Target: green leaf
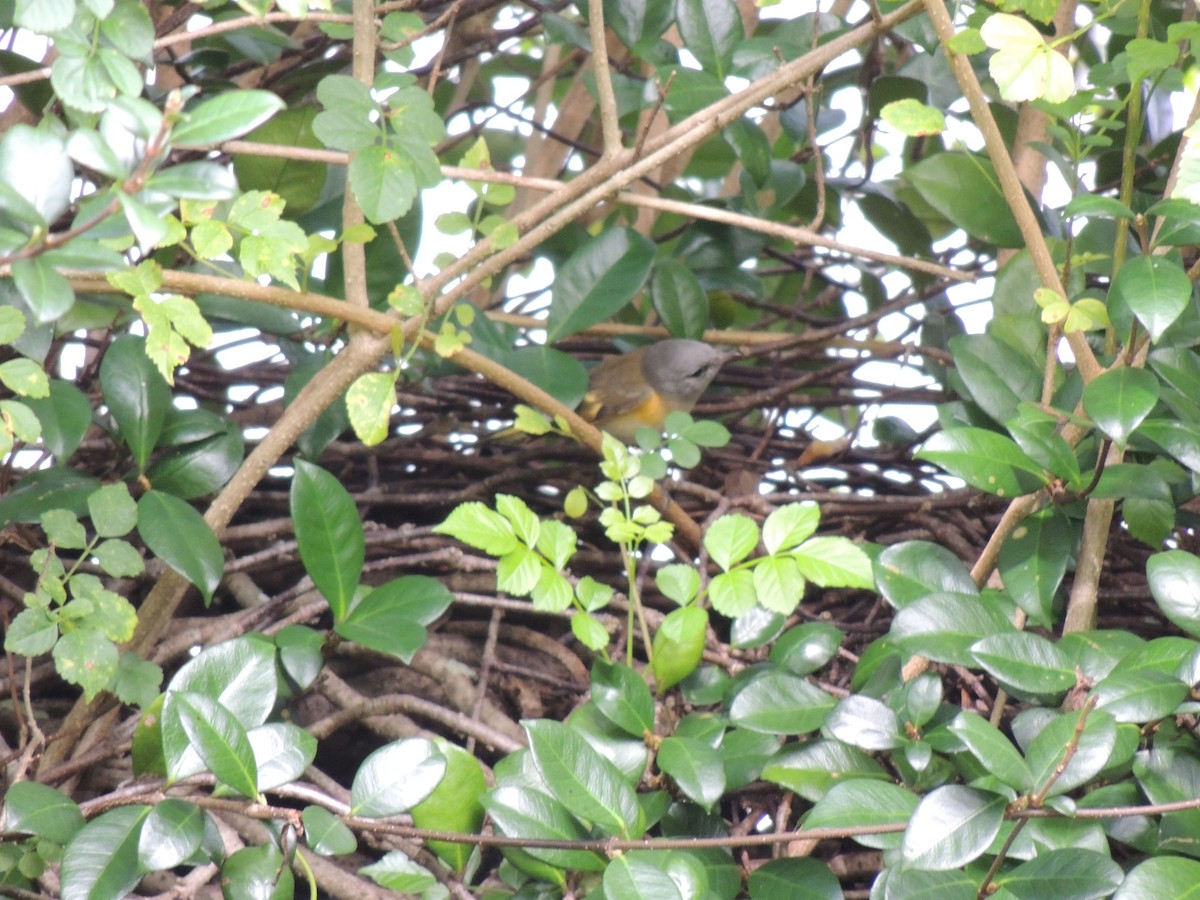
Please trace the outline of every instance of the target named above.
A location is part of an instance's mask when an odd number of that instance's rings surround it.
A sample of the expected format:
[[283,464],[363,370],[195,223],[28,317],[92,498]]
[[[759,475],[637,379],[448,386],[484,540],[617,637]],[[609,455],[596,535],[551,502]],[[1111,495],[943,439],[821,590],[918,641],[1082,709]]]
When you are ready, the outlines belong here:
[[729,718],[735,725],[754,731],[771,734],[801,734],[819,729],[836,703],[832,696],[804,679],[782,670],[769,669],[757,673],[738,691],[729,704]]
[[727,74],[735,47],[745,37],[740,14],[733,0],[680,0],[676,5],[676,21],[687,49],[695,56],[705,70],[722,80]]
[[295,895],[294,876],[291,869],[278,849],[270,843],[255,847],[244,847],[230,855],[225,861],[221,869],[221,880],[222,892],[229,897],[262,898],[266,900],[288,900]]
[[406,812],[430,795],[441,780],[447,768],[446,758],[430,741],[422,738],[411,738],[387,744],[371,753],[358,769],[352,784],[350,802],[352,815],[370,818],[380,818]]
[[711,810],[726,790],[726,776],[720,751],[699,740],[673,736],[663,740],[659,747],[657,758],[658,767],[665,774],[671,777],[683,794],[705,810]]
[[654,243],[628,228],[611,228],[580,246],[559,268],[555,279],[554,294],[547,322],[547,342],[553,342],[576,333],[610,317],[628,304],[642,287],[650,272],[655,253]]
[[949,723],[949,730],[963,742],[985,770],[1016,791],[1023,793],[1031,791],[1036,787],[1033,776],[1020,753],[1009,739],[988,721],[976,713],[963,710]]
[[334,626],[340,635],[365,647],[393,655],[408,663],[427,640],[426,626],[436,620],[453,601],[453,594],[437,580],[427,576],[409,575],[394,579],[371,590],[354,605],[344,620]]
[[302,811],[302,820],[304,827],[306,844],[316,853],[323,856],[347,855],[354,852],[358,846],[355,834],[332,813],[322,807],[308,806]]
[[771,663],[786,669],[794,674],[803,676],[821,668],[833,658],[845,637],[844,633],[835,627],[823,622],[810,622],[790,628],[772,646],[769,658]]
[[814,533],[820,520],[820,510],[816,503],[793,503],[775,509],[767,517],[763,524],[762,533],[762,540],[768,554],[773,555],[783,550],[789,550],[799,545]]
[[908,824],[901,849],[905,865],[916,869],[942,871],[958,868],[979,857],[990,845],[1000,831],[1006,802],[1003,797],[960,785],[949,785],[937,788],[921,799]]
[[209,771],[224,784],[245,797],[254,798],[258,796],[258,773],[254,753],[245,729],[235,716],[216,701],[202,694],[185,691],[173,691],[168,694],[163,713],[165,719],[176,717],[191,744]]
[[759,532],[757,524],[749,517],[739,514],[721,516],[707,528],[703,537],[704,546],[710,556],[726,573],[735,565],[743,561],[758,546]]
[[53,655],[56,669],[63,679],[84,689],[84,698],[90,702],[100,691],[106,689],[117,672],[119,653],[114,642],[98,631],[81,629],[63,635],[54,647]]
[[79,898],[122,897],[134,889],[145,873],[138,863],[139,838],[143,823],[152,809],[145,805],[131,805],[117,808],[101,814],[83,827],[64,849],[60,873],[62,899],[73,900]]
[[709,619],[707,611],[698,607],[686,607],[670,611],[660,624],[654,635],[651,669],[654,674],[656,691],[660,695],[694,672],[701,661],[706,641]]
[[185,112],[182,121],[172,130],[171,139],[175,146],[206,147],[241,136],[253,130],[287,106],[282,99],[269,91],[240,89],[219,94],[190,108]]
[[1092,692],[1098,699],[1097,710],[1110,714],[1119,722],[1127,722],[1139,724],[1155,721],[1172,715],[1188,695],[1188,687],[1177,676],[1152,670],[1140,670],[1130,671],[1119,668],[1097,683]]
[[871,751],[889,750],[901,746],[906,740],[899,719],[893,711],[881,701],[863,695],[851,695],[839,701],[824,723],[824,732],[848,745]]
[[290,494],[290,508],[300,556],[307,572],[320,592],[328,601],[336,624],[345,619],[358,586],[365,557],[365,540],[357,507],[349,493],[333,475],[314,464],[297,459]]
[[976,663],[969,649],[976,641],[991,635],[1015,632],[1012,622],[992,606],[975,597],[946,593],[931,595],[907,605],[898,611],[891,626],[889,640],[906,652],[925,656],[930,659],[954,665],[972,666]]
[[672,336],[680,338],[701,339],[709,324],[709,310],[708,297],[697,278],[688,267],[673,259],[660,260],[655,266],[650,285],[650,295],[655,310]]
[[1151,556],[1146,565],[1147,576],[1151,593],[1159,607],[1171,622],[1189,634],[1200,637],[1200,559],[1186,551],[1170,550]]
[[1033,359],[1006,342],[989,334],[957,336],[949,342],[955,361],[954,375],[965,383],[969,397],[997,422],[1006,422],[1018,415],[1021,403],[1039,395],[1043,373]]
[[185,502],[161,491],[150,490],[138,500],[138,533],[148,548],[168,565],[197,587],[207,604],[210,600],[223,575],[224,559],[220,544],[209,525],[197,511]]
[[912,98],[907,98],[889,103],[882,108],[881,115],[882,120],[906,136],[917,137],[936,135],[944,131],[946,126],[944,112]]
[[1084,409],[1102,432],[1120,446],[1124,446],[1134,430],[1153,410],[1159,399],[1159,381],[1153,373],[1144,369],[1122,367],[1102,373],[1085,386],[1082,399]]
[[[1117,738],[1117,729],[1113,716],[1097,708],[1089,714],[1083,730],[1076,743],[1076,734],[1081,712],[1072,712],[1059,715],[1043,726],[1030,743],[1026,755],[1026,762],[1033,776],[1033,784],[1040,789],[1052,777],[1056,776],[1048,794],[1052,797],[1068,792],[1085,784],[1097,775],[1109,763]],[[1074,752],[1067,761],[1066,749],[1069,744],[1075,744]]]
[[817,536],[807,540],[791,554],[801,573],[808,580],[821,587],[850,587],[866,589],[874,589],[874,582],[871,560],[861,548],[848,538],[837,536]]
[[[902,825],[911,818],[918,805],[919,797],[902,787],[874,779],[857,778],[849,781],[834,784],[816,804],[804,824],[805,828],[848,828],[878,825]],[[890,834],[856,835],[854,839],[864,846],[880,849],[893,849],[901,846],[902,832]]]
[[549,720],[535,720],[522,723],[530,740],[530,749],[546,784],[555,797],[583,821],[594,824],[602,833],[624,837],[640,835],[643,829],[643,816],[632,787],[611,762],[602,756],[571,726]]
[[410,159],[395,146],[371,145],[354,154],[349,169],[350,183],[368,221],[378,224],[403,217],[412,207],[418,193],[419,185]]
[[377,862],[359,869],[359,873],[367,875],[380,885],[390,890],[410,894],[420,894],[438,883],[433,873],[409,859],[407,855],[398,850],[387,853]]
[[85,826],[85,820],[77,804],[64,794],[52,787],[29,781],[21,781],[9,786],[4,799],[4,807],[7,815],[6,830],[15,833],[26,833],[60,844],[66,844]]
[[[506,836],[562,840],[582,840],[589,833],[565,805],[541,790],[524,785],[502,783],[483,799],[484,807],[498,831]],[[531,848],[527,852],[536,860],[541,860],[553,866],[591,872],[603,871],[608,861],[600,854],[590,851],[554,848]],[[552,878],[554,870],[547,866],[538,872],[542,877]]]
[[874,567],[879,588],[884,597],[896,608],[901,608],[916,600],[934,593],[976,594],[977,588],[969,572],[958,557],[945,547],[925,541],[909,541],[889,546],[879,556]]
[[132,453],[140,471],[144,471],[151,451],[155,448],[171,403],[171,395],[168,385],[146,355],[145,339],[127,335],[118,338],[110,344],[100,365],[100,384],[104,401],[117,425],[119,434]]
[[127,486],[123,482],[102,486],[88,498],[88,508],[93,525],[99,537],[118,537],[128,534],[136,526],[138,512],[136,503],[131,497]]
[[317,751],[317,741],[311,734],[297,726],[287,723],[268,723],[247,731],[258,772],[258,787],[260,791],[267,791],[295,781],[300,778],[313,761]]
[[644,679],[630,667],[598,660],[593,666],[590,695],[598,710],[611,722],[626,733],[640,739],[646,734],[654,732],[654,702]]
[[359,376],[347,391],[345,400],[351,425],[359,439],[367,446],[374,446],[380,443],[388,436],[391,415],[396,402],[395,381],[391,374],[383,372],[371,372]]
[[819,739],[806,743],[789,745],[765,764],[761,773],[764,779],[782,785],[810,802],[818,802],[835,784],[863,778],[890,780],[890,775],[872,757],[862,751],[833,740]]
[[772,860],[757,868],[750,875],[747,882],[750,900],[842,900],[843,894],[838,880],[823,861],[810,858],[784,858]]
[[[446,770],[443,777],[430,795],[412,808],[411,813],[414,825],[429,830],[470,834],[478,833],[484,818],[482,799],[487,789],[482,764],[472,753],[439,738],[436,745],[446,759]],[[463,872],[471,859],[472,848],[470,844],[430,840],[428,847],[457,872]]]
[[[316,206],[326,179],[328,167],[323,163],[238,153],[232,160],[238,184],[245,190],[264,190],[277,194],[285,201],[288,218],[304,215]],[[312,130],[317,111],[312,105],[288,107],[246,135],[245,141],[317,149],[323,145]]]
[[991,163],[986,158],[965,152],[940,152],[904,169],[903,178],[911,184],[926,202],[952,223],[965,231],[972,237],[997,247],[1014,248],[1024,246],[1024,241],[1001,191],[999,180]]
[[1162,856],[1146,859],[1129,870],[1112,900],[1137,900],[1148,897],[1175,897],[1190,900],[1196,896],[1200,878],[1200,862],[1175,856]]
[[1048,627],[1052,624],[1052,606],[1056,592],[1063,579],[1070,556],[1074,549],[1074,530],[1064,514],[1056,509],[1046,509],[1026,518],[1000,549],[999,568],[1007,592],[1028,615],[1035,626]]
[[138,843],[138,863],[147,871],[167,870],[183,864],[201,846],[205,833],[206,815],[201,808],[192,803],[177,799],[167,799],[157,802],[143,824]]
[[978,489],[997,496],[1009,498],[1029,493],[1045,485],[1046,479],[1041,467],[1024,453],[1017,444],[1007,437],[981,428],[959,427],[936,433],[926,441],[913,456],[933,463]]
[[445,521],[431,529],[436,533],[447,534],[472,547],[493,556],[503,556],[513,551],[518,544],[512,525],[501,515],[479,502],[472,501],[458,505]]
[[1072,665],[1054,644],[1039,635],[1023,631],[988,636],[970,646],[970,652],[978,664],[1008,689],[1032,694],[1060,694],[1075,684],[1075,673]]
[[[1125,878],[1125,873],[1107,854],[1080,847],[1066,847],[1041,851],[1034,858],[995,878],[996,886],[1022,900],[1038,900],[1049,897],[1069,897],[1081,900],[1098,900],[1109,897]],[[1148,894],[1144,896],[1170,896]]]

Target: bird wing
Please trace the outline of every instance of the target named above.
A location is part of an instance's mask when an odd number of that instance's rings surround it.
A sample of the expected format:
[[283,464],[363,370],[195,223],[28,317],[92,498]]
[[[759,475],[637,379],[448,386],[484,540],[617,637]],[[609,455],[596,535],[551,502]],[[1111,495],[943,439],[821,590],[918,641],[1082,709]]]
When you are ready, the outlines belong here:
[[641,352],[636,351],[607,359],[592,369],[589,375],[589,390],[580,405],[579,412],[584,418],[593,421],[601,421],[621,416],[636,410],[652,397],[653,392],[641,371]]

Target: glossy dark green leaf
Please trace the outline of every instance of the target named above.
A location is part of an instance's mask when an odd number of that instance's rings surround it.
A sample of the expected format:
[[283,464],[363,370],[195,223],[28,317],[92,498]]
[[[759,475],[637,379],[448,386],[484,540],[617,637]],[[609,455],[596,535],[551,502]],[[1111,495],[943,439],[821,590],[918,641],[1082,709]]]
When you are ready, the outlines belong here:
[[626,733],[639,738],[654,731],[654,702],[644,679],[630,667],[597,659],[592,672],[591,697],[597,708],[607,719]]
[[86,396],[71,383],[57,379],[50,379],[49,396],[44,398],[26,398],[22,401],[34,412],[41,424],[43,442],[60,463],[66,462],[78,447],[91,423],[91,406]]
[[254,898],[258,900],[292,900],[295,893],[294,876],[279,850],[270,843],[255,847],[244,847],[236,851],[226,859],[221,870],[221,880],[224,896],[231,898],[235,897]]
[[740,14],[733,0],[678,0],[676,7],[676,21],[687,48],[699,61],[704,69],[721,80],[726,76],[735,46],[745,37]]
[[343,621],[348,613],[360,578],[365,557],[365,542],[359,513],[352,497],[333,475],[317,466],[304,460],[296,460],[290,496],[290,508],[300,556],[306,571],[329,604],[336,624]]
[[976,664],[969,648],[977,641],[993,634],[1011,633],[1015,630],[1010,620],[982,598],[946,593],[932,595],[905,606],[898,612],[893,620],[889,636],[890,641],[907,652],[921,655],[939,662],[968,666]]
[[240,429],[231,425],[220,434],[173,449],[155,461],[146,472],[146,477],[154,487],[184,499],[192,499],[213,493],[226,484],[241,463],[244,455],[244,442]]
[[366,647],[393,655],[408,663],[425,642],[427,637],[426,626],[436,620],[453,601],[453,594],[436,579],[420,575],[407,575],[390,581],[373,589],[354,604],[346,618],[334,627],[339,634]]
[[942,152],[931,156],[904,171],[904,179],[914,186],[925,201],[947,219],[972,237],[998,247],[1015,248],[1023,246],[1024,241],[1003,195],[993,166],[986,158],[967,152]]
[[797,675],[807,675],[823,667],[835,656],[845,637],[841,630],[825,622],[811,622],[796,626],[785,632],[772,646],[769,658],[773,664],[780,666]]
[[1029,615],[1032,624],[1043,627],[1050,627],[1053,601],[1074,548],[1074,531],[1070,522],[1062,512],[1056,509],[1046,509],[1026,518],[1000,549],[999,566],[1005,588],[1014,601]]
[[655,3],[644,0],[604,0],[603,10],[605,22],[618,36],[626,46],[632,48],[641,41],[646,40],[652,41],[663,33],[674,18],[674,3]]
[[948,549],[940,545],[923,541],[909,541],[888,546],[877,558],[874,566],[877,583],[882,594],[894,607],[901,608],[914,601],[935,593],[973,594],[979,591],[963,562]]
[[321,651],[325,639],[322,633],[306,626],[296,625],[287,625],[275,635],[275,642],[279,651],[279,661],[286,674],[301,691],[311,684],[324,665],[324,661]]
[[842,900],[843,895],[840,884],[827,865],[820,860],[811,858],[784,858],[773,860],[755,869],[748,879],[747,886],[751,900]]
[[[1088,717],[1082,733],[1075,739],[1080,713],[1074,712],[1058,715],[1042,728],[1029,745],[1026,760],[1033,777],[1033,783],[1040,789],[1052,776],[1056,776],[1048,796],[1056,796],[1084,785],[1107,765],[1116,742],[1116,725],[1113,716],[1101,710],[1093,710]],[[1075,751],[1061,772],[1056,771],[1066,759],[1065,750],[1069,743],[1075,743]]]
[[846,744],[868,751],[892,750],[904,743],[905,737],[900,721],[894,712],[880,701],[861,695],[851,695],[840,700],[826,720],[823,728],[829,735]]
[[1192,299],[1192,284],[1180,263],[1165,256],[1139,256],[1127,261],[1118,271],[1112,285],[1109,300],[1110,315],[1116,323],[1121,319],[1114,309],[1124,308],[1133,314],[1146,330],[1152,341],[1157,341],[1164,331],[1178,319]]
[[[411,813],[415,827],[436,831],[470,833],[478,833],[484,818],[483,798],[487,787],[482,765],[474,755],[444,739],[438,738],[436,745],[447,761],[445,774],[430,795],[412,808]],[[471,858],[473,849],[470,844],[430,840],[427,845],[441,860],[458,872],[464,871]]]
[[593,824],[604,833],[628,837],[642,832],[642,814],[632,786],[611,763],[590,746],[571,726],[549,720],[538,720],[522,723],[529,737],[530,748],[548,788],[575,815],[584,821]]
[[800,734],[818,729],[835,704],[832,696],[804,679],[783,670],[768,669],[756,674],[731,700],[728,711],[731,721],[740,727],[769,734]]
[[647,859],[644,853],[636,851],[615,858],[605,870],[602,882],[605,896],[628,898],[632,900],[687,900],[676,881]]
[[428,739],[412,738],[390,743],[371,753],[358,769],[352,784],[350,802],[352,815],[374,818],[390,816],[405,812],[430,795],[442,778],[446,769],[446,758]]
[[557,349],[539,344],[515,349],[505,354],[500,361],[507,367],[545,390],[565,405],[572,408],[578,405],[587,391],[588,383],[587,371],[577,359]]
[[437,878],[427,869],[412,861],[403,851],[395,850],[386,854],[377,862],[359,869],[360,874],[368,875],[377,883],[390,890],[410,894],[420,894],[437,884]]
[[1098,698],[1097,709],[1110,713],[1117,721],[1141,724],[1164,718],[1173,714],[1188,695],[1188,687],[1177,676],[1148,669],[1129,671],[1119,668],[1095,685],[1092,693]]
[[906,867],[942,871],[959,868],[980,856],[990,845],[1000,831],[1006,804],[1004,797],[961,785],[948,785],[934,790],[922,798],[910,820],[903,839],[902,854]]
[[353,853],[357,848],[357,840],[353,832],[332,813],[322,807],[308,806],[303,810],[302,819],[304,826],[306,843],[314,852],[323,856],[335,856]]
[[[920,799],[916,794],[899,786],[875,779],[861,778],[837,783],[817,802],[804,823],[805,828],[829,828],[836,829],[866,826],[894,825],[903,826],[912,817]],[[895,832],[854,836],[855,840],[862,845],[878,849],[893,849],[900,846],[903,838],[903,829],[899,827]]]
[[138,846],[140,830],[152,807],[143,805],[129,805],[105,812],[86,824],[64,849],[60,873],[60,897],[64,900],[90,900],[94,898],[123,897],[135,887],[145,873],[138,863]]
[[655,310],[672,336],[682,338],[701,339],[709,323],[709,312],[708,297],[697,278],[689,268],[675,260],[668,259],[657,262],[650,284],[650,294]]
[[148,548],[164,562],[195,585],[208,603],[223,576],[224,559],[220,544],[209,525],[195,509],[180,499],[164,492],[152,490],[143,495],[138,502],[138,532]]
[[1171,856],[1149,858],[1135,865],[1126,875],[1119,888],[1113,896],[1113,900],[1138,900],[1145,897],[1173,897],[1182,900],[1194,900],[1200,896],[1200,863],[1195,860]]
[[[483,799],[483,805],[499,832],[508,836],[556,840],[583,840],[589,833],[563,803],[546,793],[523,785],[502,784]],[[608,863],[603,855],[589,851],[564,848],[541,848],[529,847],[528,854],[553,866],[592,872],[602,872]]]
[[1124,876],[1122,869],[1105,853],[1078,847],[1070,847],[1041,852],[1034,858],[1005,873],[998,874],[995,880],[996,886],[1022,900],[1043,900],[1060,897],[1075,900],[1100,900],[1109,896],[1122,883]]
[[1171,622],[1189,634],[1200,637],[1200,559],[1184,550],[1169,550],[1150,557],[1146,569],[1151,593],[1161,610]]
[[142,337],[126,335],[116,339],[109,346],[100,365],[100,383],[104,401],[117,425],[120,437],[129,448],[140,471],[144,471],[151,452],[157,444],[171,401],[170,387],[146,354],[145,341]]
[[147,871],[171,869],[183,863],[200,847],[205,831],[205,813],[201,808],[190,802],[172,798],[157,802],[144,822],[139,838],[139,864]]
[[247,734],[253,752],[258,773],[259,791],[266,791],[298,780],[314,760],[317,750],[317,741],[311,734],[297,726],[289,723],[274,722],[265,724],[251,730]]
[[16,833],[26,833],[60,844],[66,844],[86,823],[77,804],[63,793],[52,787],[29,781],[21,781],[9,786],[4,798],[4,810],[6,814],[6,830]]
[[980,428],[960,427],[938,432],[928,439],[914,455],[919,458],[933,463],[978,489],[997,496],[1010,498],[1035,491],[1046,483],[1046,477],[1040,465],[1025,454],[1016,443],[1006,436]]
[[1153,410],[1159,399],[1159,382],[1153,373],[1144,369],[1121,367],[1103,373],[1091,381],[1085,388],[1083,394],[1084,409],[1103,433],[1122,447],[1128,440],[1133,431]]
[[990,335],[963,335],[951,340],[950,345],[955,361],[954,373],[966,383],[969,399],[978,405],[997,422],[1004,423],[1015,416],[1021,403],[1038,397],[1041,389],[1042,373],[1033,360],[1004,341]]
[[664,739],[660,745],[657,757],[658,766],[663,773],[670,776],[682,793],[702,808],[710,811],[726,790],[726,776],[720,751],[706,743],[690,738],[673,736]]
[[1164,451],[1180,463],[1195,472],[1200,472],[1200,427],[1171,419],[1156,419],[1144,420],[1138,427],[1134,439],[1136,443],[1149,442]]
[[609,228],[577,249],[559,268],[555,281],[553,298],[547,322],[547,340],[552,342],[574,334],[613,315],[630,302],[642,287],[648,277],[655,254],[654,244],[642,235],[627,228]]
[[964,711],[958,714],[949,726],[950,731],[963,742],[985,770],[992,774],[1003,783],[1022,793],[1030,791],[1034,788],[1033,777],[1020,752],[1007,737],[988,721],[974,712]]
[[978,664],[1009,689],[1036,694],[1055,694],[1063,692],[1075,684],[1075,669],[1054,644],[1039,635],[1024,631],[990,635],[971,645],[970,652]]
[[204,695],[185,691],[171,691],[164,707],[164,718],[176,717],[192,746],[209,770],[224,784],[246,797],[255,798],[258,794],[258,774],[254,753],[244,728],[238,720],[220,704]]
[[810,742],[786,747],[764,765],[762,775],[764,779],[780,784],[812,802],[816,802],[836,783],[855,778],[888,779],[888,774],[872,757],[857,749],[833,740],[817,740]]

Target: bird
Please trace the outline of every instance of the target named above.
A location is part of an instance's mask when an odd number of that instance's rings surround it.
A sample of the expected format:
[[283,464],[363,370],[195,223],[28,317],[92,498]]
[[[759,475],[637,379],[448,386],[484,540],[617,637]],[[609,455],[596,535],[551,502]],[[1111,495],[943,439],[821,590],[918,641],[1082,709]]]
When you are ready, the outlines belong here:
[[739,354],[720,350],[703,341],[671,337],[604,360],[589,371],[589,388],[578,409],[581,416],[625,443],[633,443],[638,429],[646,426],[661,432],[666,416],[673,411],[690,412],[722,366]]

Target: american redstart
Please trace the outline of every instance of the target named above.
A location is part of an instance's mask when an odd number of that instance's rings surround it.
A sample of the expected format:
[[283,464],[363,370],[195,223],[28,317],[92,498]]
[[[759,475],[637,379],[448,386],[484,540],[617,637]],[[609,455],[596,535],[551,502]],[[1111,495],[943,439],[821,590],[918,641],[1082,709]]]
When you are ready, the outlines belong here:
[[589,371],[589,389],[578,410],[581,415],[623,442],[632,443],[638,428],[648,427],[660,432],[667,415],[674,411],[690,412],[724,363],[737,357],[737,353],[719,350],[701,341],[685,339],[666,339],[605,360]]

